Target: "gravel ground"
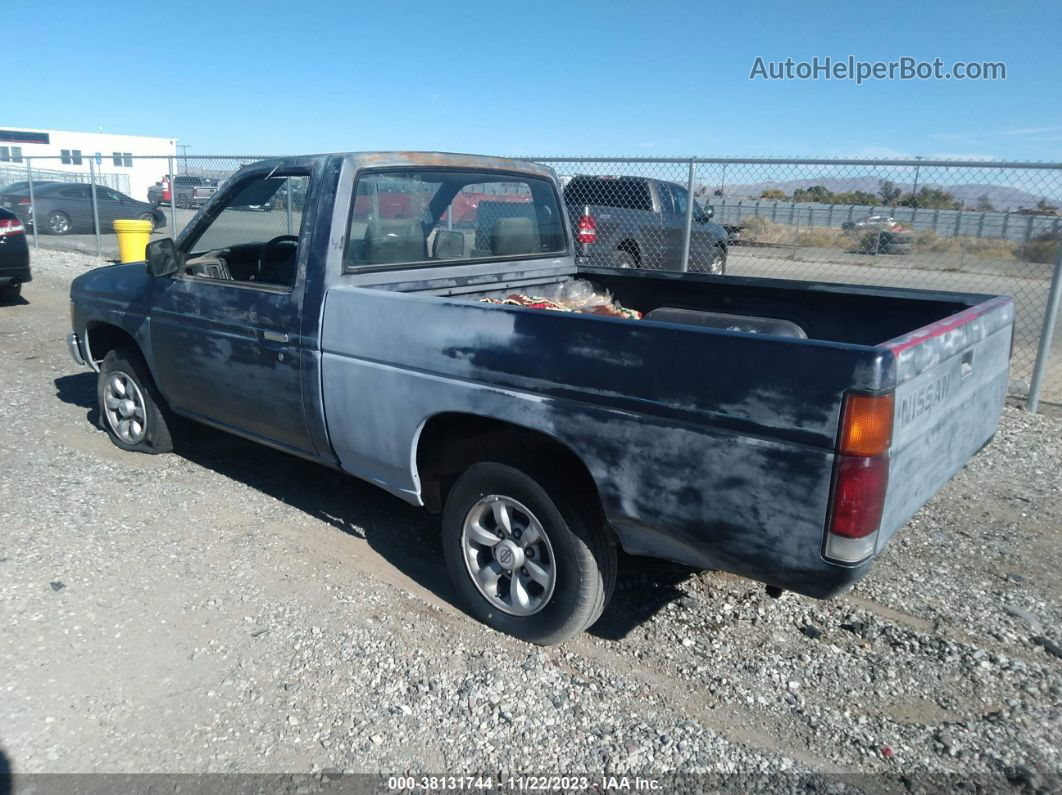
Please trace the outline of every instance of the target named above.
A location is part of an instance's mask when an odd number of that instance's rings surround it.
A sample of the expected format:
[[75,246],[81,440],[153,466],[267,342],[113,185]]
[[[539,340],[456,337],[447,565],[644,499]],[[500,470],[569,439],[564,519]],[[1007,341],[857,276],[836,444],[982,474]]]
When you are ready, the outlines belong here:
[[95,427],[94,376],[72,364],[65,351],[68,280],[93,261],[79,254],[41,251],[22,304],[0,308],[0,595],[0,747],[15,775],[46,772],[277,772],[311,774],[326,772],[713,774],[733,789],[946,787],[960,777],[976,780],[989,790],[1056,789],[1062,780],[1062,601],[1062,420],[1007,408],[996,441],[933,500],[889,546],[872,574],[849,595],[827,603],[788,594],[774,600],[749,580],[657,562],[624,558],[615,600],[597,627],[563,647],[540,649],[486,630],[453,605],[433,518],[365,484],[235,438],[195,429],[182,455],[152,457],[121,452]]

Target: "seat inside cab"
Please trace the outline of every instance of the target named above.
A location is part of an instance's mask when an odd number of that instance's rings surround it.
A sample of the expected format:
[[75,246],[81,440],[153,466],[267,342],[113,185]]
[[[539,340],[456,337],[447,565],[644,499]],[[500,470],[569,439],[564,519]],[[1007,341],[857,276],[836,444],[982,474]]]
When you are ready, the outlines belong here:
[[551,195],[549,203],[537,199],[533,191],[553,190],[539,179],[534,187],[516,177],[454,171],[436,171],[415,174],[369,174],[359,180],[351,215],[347,260],[349,267],[427,263],[440,260],[468,260],[499,257],[527,257],[564,249],[563,227],[556,201]]

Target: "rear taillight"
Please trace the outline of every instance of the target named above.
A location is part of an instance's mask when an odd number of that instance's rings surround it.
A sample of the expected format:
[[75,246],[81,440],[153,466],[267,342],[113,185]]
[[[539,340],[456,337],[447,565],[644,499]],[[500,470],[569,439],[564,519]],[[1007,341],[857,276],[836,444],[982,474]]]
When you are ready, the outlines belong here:
[[853,394],[846,395],[838,452],[851,455],[872,456],[886,452],[891,442],[893,411],[893,394],[877,395]]
[[577,239],[579,243],[588,244],[596,243],[596,221],[587,209],[581,217],[579,221],[577,232]]
[[31,204],[31,200],[27,197],[28,198],[20,198],[17,202],[17,206],[28,206]]
[[23,225],[20,221],[11,219],[0,219],[0,238],[5,237],[24,234],[25,230]]
[[882,519],[888,483],[889,467],[888,449],[891,443],[893,416],[893,398],[892,394],[878,395],[848,394],[843,409],[825,550],[826,557],[843,563],[857,563],[873,554]]

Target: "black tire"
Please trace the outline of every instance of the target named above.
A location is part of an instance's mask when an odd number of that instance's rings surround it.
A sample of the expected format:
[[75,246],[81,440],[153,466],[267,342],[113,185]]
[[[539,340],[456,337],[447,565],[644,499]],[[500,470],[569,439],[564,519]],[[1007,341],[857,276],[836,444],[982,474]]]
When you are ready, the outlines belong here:
[[[589,518],[594,512],[581,510],[562,486],[553,484],[544,476],[533,478],[524,471],[502,463],[484,462],[473,465],[460,476],[447,497],[442,520],[442,536],[447,567],[455,587],[470,613],[491,628],[540,645],[560,643],[580,633],[600,617],[615,586],[617,564],[615,547],[605,529]],[[479,501],[490,495],[504,496],[524,505],[536,516],[549,540],[556,574],[552,594],[539,610],[529,615],[511,615],[490,602],[475,583],[466,563],[463,547],[463,529],[466,518]],[[550,491],[543,487],[542,483],[550,483]]]
[[634,269],[640,267],[635,257],[627,250],[620,249],[616,251],[614,259],[616,267],[623,268],[629,268]]
[[[99,424],[107,433],[113,443],[123,450],[155,454],[171,452],[174,448],[171,427],[174,423],[174,418],[158,391],[146,364],[138,351],[124,348],[119,348],[108,352],[102,363],[98,377],[97,394],[99,409]],[[116,424],[116,420],[122,417],[121,409],[108,409],[108,385],[115,376],[123,377],[134,383],[139,393],[139,401],[141,410],[142,434],[131,434],[134,438],[123,438],[121,430]]]
[[152,226],[152,231],[154,232],[158,229],[158,225],[157,220],[152,212],[143,212],[138,216],[138,220],[151,222]]
[[47,216],[46,228],[49,233],[57,235],[62,235],[69,234],[72,230],[72,223],[69,215],[61,211],[54,211]]
[[0,287],[0,303],[15,303],[20,298],[22,284],[17,285]]
[[724,245],[715,245],[708,267],[707,273],[717,275],[725,275],[726,271],[727,257],[727,251]]
[[191,209],[191,203],[190,199],[185,198],[180,195],[178,195],[175,202],[176,208],[183,209]]

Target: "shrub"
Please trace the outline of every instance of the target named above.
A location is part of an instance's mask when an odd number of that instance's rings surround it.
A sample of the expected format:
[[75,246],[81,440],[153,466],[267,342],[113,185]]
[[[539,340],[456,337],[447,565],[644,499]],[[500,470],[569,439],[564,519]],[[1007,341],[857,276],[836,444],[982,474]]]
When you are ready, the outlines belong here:
[[1023,261],[1037,263],[1054,264],[1059,244],[1059,234],[1049,232],[1038,235],[1033,238],[1023,246],[1018,247],[1019,255]]

